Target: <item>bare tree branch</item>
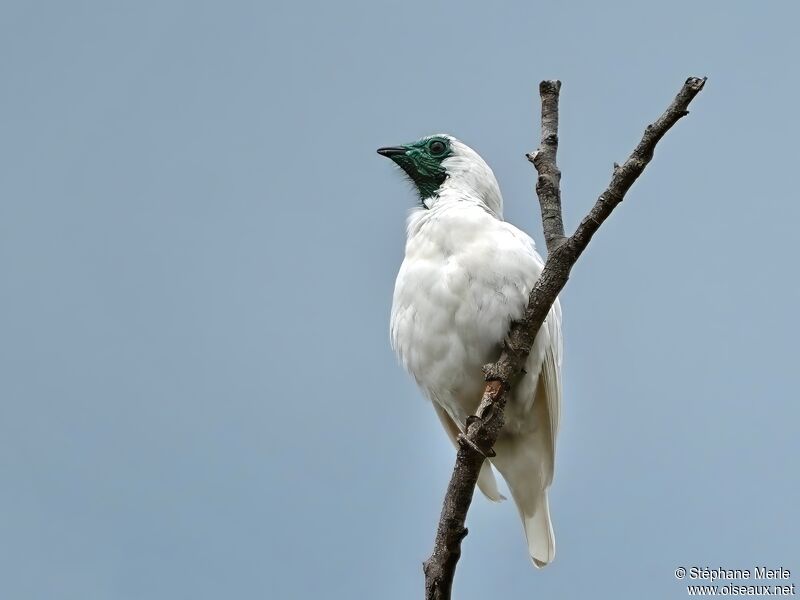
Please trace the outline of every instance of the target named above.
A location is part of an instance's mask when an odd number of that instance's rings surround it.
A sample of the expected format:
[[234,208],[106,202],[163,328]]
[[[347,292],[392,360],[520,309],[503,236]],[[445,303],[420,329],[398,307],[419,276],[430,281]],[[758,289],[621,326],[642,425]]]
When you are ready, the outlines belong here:
[[543,271],[530,293],[528,306],[521,320],[512,323],[499,361],[483,367],[487,384],[476,415],[468,420],[466,433],[461,438],[454,468],[445,497],[431,557],[424,564],[426,600],[449,600],[456,566],[461,554],[460,544],[467,533],[465,521],[484,458],[493,456],[493,448],[503,425],[503,413],[511,384],[521,372],[537,333],[556,298],[567,282],[571,269],[587,246],[593,235],[624,197],[626,193],[651,160],[657,143],[678,120],[688,114],[688,105],[703,88],[706,78],[689,77],[662,116],[647,127],[642,139],[622,166],[615,165],[611,182],[571,237],[565,239],[559,189],[560,175],[556,163],[558,136],[558,100],[560,81],[543,81],[540,86],[542,102],[542,136],[539,150],[528,157],[538,170],[537,191],[540,201],[548,255]]
[[557,166],[558,132],[559,111],[558,104],[561,81],[541,81],[539,88],[542,106],[541,131],[541,140],[539,148],[534,153],[526,155],[529,161],[533,163],[539,175],[536,184],[536,190],[540,205],[542,217],[542,222],[548,253],[552,253],[565,239],[561,205],[560,186],[561,173]]

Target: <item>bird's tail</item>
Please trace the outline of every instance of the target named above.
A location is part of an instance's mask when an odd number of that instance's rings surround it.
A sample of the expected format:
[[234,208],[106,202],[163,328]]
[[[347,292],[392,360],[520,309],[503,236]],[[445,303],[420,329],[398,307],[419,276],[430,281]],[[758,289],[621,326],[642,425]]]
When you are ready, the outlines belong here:
[[527,436],[523,438],[501,440],[495,445],[496,455],[491,461],[498,469],[507,483],[522,520],[527,541],[530,558],[536,568],[541,568],[551,562],[555,554],[555,540],[549,511],[548,490],[552,475],[549,469],[545,445],[542,440],[534,436]]
[[528,513],[520,507],[520,514],[523,521],[530,557],[534,565],[538,568],[542,568],[553,560],[555,553],[555,543],[554,534],[550,517],[547,490],[544,490],[539,498],[534,509]]

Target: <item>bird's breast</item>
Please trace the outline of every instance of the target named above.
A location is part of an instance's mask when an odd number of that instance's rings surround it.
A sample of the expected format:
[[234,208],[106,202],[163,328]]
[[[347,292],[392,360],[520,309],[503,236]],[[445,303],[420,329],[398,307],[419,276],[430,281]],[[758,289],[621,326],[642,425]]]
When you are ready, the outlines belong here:
[[440,235],[417,235],[409,240],[405,258],[396,281],[391,322],[392,344],[405,368],[410,372],[431,400],[438,402],[459,422],[463,423],[467,416],[475,413],[485,383],[482,374],[481,366],[497,359],[511,319],[520,317],[524,308],[532,279],[537,275],[534,264],[509,266],[503,242],[485,231],[480,235],[456,240],[452,229]]

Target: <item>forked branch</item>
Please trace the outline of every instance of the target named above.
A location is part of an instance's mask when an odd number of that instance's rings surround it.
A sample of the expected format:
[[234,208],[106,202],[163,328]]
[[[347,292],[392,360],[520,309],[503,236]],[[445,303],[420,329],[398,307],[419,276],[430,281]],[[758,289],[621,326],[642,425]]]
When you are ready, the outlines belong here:
[[680,118],[687,115],[689,104],[704,87],[707,78],[690,77],[663,114],[652,124],[647,126],[643,137],[630,156],[621,166],[615,164],[611,181],[571,237],[565,238],[560,195],[560,172],[557,166],[559,81],[544,81],[539,85],[542,104],[542,135],[539,150],[527,156],[538,171],[536,190],[539,199],[548,254],[543,271],[532,289],[523,318],[511,325],[502,354],[497,362],[484,367],[487,384],[476,416],[469,420],[463,441],[459,445],[454,468],[445,497],[431,557],[424,564],[426,600],[449,600],[456,567],[461,551],[461,543],[467,532],[465,521],[483,460],[490,455],[503,425],[503,414],[509,390],[522,369],[537,333],[556,298],[568,280],[571,269],[587,246],[593,235],[620,202],[651,160],[657,143]]

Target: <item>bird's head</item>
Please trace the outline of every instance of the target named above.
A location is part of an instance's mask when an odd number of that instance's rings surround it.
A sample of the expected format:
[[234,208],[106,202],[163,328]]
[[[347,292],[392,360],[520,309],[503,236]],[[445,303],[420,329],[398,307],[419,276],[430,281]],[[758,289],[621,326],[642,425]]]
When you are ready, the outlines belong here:
[[409,144],[377,149],[378,153],[391,159],[401,168],[414,184],[419,195],[421,204],[425,208],[431,209],[439,198],[449,191],[471,197],[481,202],[498,217],[502,217],[502,199],[497,181],[491,169],[481,157],[468,146],[452,136],[444,134],[428,136]]

